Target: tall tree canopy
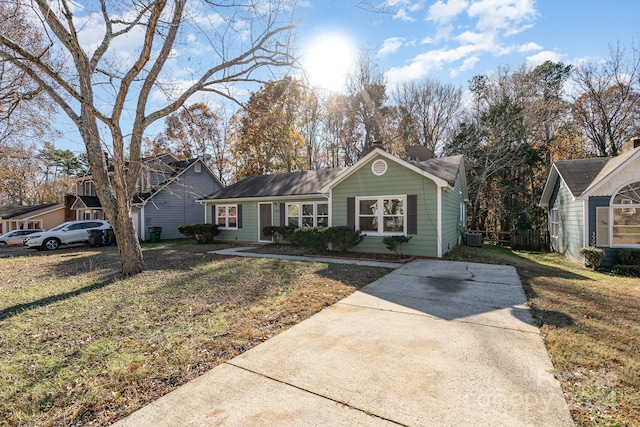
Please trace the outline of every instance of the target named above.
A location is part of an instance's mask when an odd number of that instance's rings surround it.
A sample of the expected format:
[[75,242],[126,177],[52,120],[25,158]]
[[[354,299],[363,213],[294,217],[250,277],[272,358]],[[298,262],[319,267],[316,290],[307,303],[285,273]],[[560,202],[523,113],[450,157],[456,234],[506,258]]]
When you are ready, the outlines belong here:
[[575,70],[575,82],[578,89],[573,105],[576,122],[587,140],[591,142],[593,152],[599,156],[617,156],[623,144],[630,138],[637,135],[640,129],[640,53],[636,46],[632,46],[630,53],[619,46],[610,49],[610,55],[604,62],[586,62]]
[[[22,72],[35,89],[44,91],[64,112],[76,126],[86,148],[90,169],[105,215],[112,225],[118,240],[122,270],[126,275],[143,271],[144,266],[142,254],[130,215],[131,203],[141,166],[143,137],[149,126],[180,108],[191,96],[204,91],[235,100],[234,84],[259,82],[260,69],[290,66],[294,60],[291,49],[293,3],[286,1],[190,2],[186,0],[108,1],[33,0],[27,2],[17,0],[8,2],[27,19],[29,27],[46,36],[43,43],[36,46],[4,30],[0,34],[0,58]],[[113,177],[108,176],[104,149],[113,159]],[[208,51],[206,56],[195,53],[194,47]]]

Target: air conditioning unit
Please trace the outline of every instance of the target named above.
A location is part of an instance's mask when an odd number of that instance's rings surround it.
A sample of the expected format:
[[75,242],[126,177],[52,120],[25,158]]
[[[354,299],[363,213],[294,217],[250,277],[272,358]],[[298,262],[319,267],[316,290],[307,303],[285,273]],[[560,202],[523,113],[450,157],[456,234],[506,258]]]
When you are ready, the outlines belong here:
[[482,247],[483,242],[483,238],[481,233],[467,233],[466,236],[466,242],[467,246],[476,247]]

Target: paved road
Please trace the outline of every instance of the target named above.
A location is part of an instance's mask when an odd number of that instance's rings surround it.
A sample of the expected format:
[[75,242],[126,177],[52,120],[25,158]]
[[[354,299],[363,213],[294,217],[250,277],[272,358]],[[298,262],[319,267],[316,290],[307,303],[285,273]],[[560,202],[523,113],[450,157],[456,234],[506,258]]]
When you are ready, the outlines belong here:
[[573,426],[559,383],[551,374],[552,366],[538,330],[532,322],[520,281],[514,267],[440,261],[417,260],[403,266],[312,317],[222,365],[122,420],[117,426],[461,426]]

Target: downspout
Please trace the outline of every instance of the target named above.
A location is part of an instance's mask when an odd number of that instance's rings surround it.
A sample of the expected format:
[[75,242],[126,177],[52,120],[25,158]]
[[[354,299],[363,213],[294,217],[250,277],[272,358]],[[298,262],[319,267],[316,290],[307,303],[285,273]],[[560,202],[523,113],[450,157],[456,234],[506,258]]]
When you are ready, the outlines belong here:
[[442,187],[438,186],[437,189],[437,255],[440,259],[443,255],[443,250],[442,245],[443,247],[442,234]]

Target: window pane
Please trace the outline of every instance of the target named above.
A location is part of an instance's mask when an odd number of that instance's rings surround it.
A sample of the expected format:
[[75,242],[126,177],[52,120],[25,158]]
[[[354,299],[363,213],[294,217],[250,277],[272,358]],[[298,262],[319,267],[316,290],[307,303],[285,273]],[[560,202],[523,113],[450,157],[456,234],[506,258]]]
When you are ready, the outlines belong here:
[[235,227],[237,226],[237,222],[236,217],[229,217],[228,220],[228,227]]
[[384,215],[403,215],[403,199],[385,199],[384,202]]
[[289,217],[288,220],[288,225],[294,227],[298,227],[299,225],[299,219],[296,217]]
[[292,205],[288,205],[288,216],[292,217],[296,217],[299,216],[299,205],[293,204]]
[[319,217],[317,220],[317,226],[320,227],[328,227],[328,217]]
[[368,231],[377,232],[377,218],[373,217],[360,217],[359,220],[359,229],[364,232]]
[[622,208],[613,208],[613,244],[640,244],[640,208],[622,207]]
[[218,217],[222,217],[226,216],[226,206],[218,206],[217,211],[218,212],[217,215]]
[[313,211],[313,205],[311,204],[303,204],[302,207],[302,215],[305,216],[313,216],[314,212]]
[[377,200],[360,200],[359,203],[359,213],[362,215],[371,215],[376,214],[377,210]]
[[303,217],[302,220],[302,226],[314,227],[313,221],[313,217]]
[[389,232],[402,232],[403,230],[403,226],[404,218],[402,217],[384,217],[384,230],[382,231]]
[[318,204],[317,207],[317,215],[320,216],[328,216],[328,204],[324,204]]
[[233,217],[237,216],[236,213],[236,206],[229,206],[228,209],[228,215]]
[[640,204],[640,182],[636,182],[622,188],[614,198],[613,203],[618,205],[625,204]]

